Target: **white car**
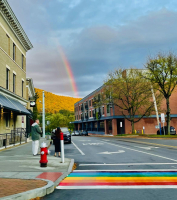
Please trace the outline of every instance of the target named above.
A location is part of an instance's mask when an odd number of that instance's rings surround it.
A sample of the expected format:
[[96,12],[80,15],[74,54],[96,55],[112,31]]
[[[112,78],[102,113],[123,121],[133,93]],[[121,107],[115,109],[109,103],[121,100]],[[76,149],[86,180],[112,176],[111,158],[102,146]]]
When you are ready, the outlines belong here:
[[79,136],[80,134],[80,132],[78,131],[73,131],[72,134],[72,136]]

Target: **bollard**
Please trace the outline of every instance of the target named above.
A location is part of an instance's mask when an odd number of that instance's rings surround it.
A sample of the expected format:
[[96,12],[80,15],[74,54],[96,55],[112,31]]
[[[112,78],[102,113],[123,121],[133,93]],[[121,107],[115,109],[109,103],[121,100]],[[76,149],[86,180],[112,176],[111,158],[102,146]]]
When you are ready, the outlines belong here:
[[64,133],[60,132],[60,137],[61,151],[61,160],[63,164],[64,162],[64,139],[63,134]]
[[47,167],[48,159],[47,161],[47,156],[50,152],[47,147],[46,143],[43,142],[41,145],[41,154],[40,152],[41,156],[41,160],[39,161],[40,165],[40,167]]

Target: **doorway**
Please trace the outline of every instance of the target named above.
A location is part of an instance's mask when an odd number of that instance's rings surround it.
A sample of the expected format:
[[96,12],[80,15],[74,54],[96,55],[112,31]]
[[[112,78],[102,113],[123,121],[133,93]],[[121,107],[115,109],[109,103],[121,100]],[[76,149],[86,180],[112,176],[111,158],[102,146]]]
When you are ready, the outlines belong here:
[[117,132],[118,136],[120,134],[125,134],[125,119],[124,119],[120,118],[122,119],[117,119]]

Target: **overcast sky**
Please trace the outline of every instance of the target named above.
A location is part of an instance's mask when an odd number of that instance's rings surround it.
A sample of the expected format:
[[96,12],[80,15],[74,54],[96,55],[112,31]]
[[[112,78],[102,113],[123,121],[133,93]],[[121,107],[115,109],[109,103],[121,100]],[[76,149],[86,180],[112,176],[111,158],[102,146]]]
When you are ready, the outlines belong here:
[[103,81],[109,72],[119,67],[126,68],[132,67],[143,68],[149,54],[152,56],[159,52],[166,52],[171,51],[177,54],[177,1],[173,0],[78,0],[8,0],[9,3],[28,36],[34,47],[33,49],[27,52],[27,76],[33,78],[35,87],[57,94],[62,95],[74,96],[70,81],[58,50],[58,46],[62,47],[70,63],[78,89],[79,97],[83,97],[103,84]]

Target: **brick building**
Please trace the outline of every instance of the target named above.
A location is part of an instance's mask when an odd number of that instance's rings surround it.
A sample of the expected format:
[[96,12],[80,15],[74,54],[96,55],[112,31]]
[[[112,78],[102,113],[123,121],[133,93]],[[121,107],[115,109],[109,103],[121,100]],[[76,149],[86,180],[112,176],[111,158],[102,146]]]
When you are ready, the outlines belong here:
[[[0,134],[9,133],[13,130],[20,127],[26,128],[26,116],[31,114],[27,109],[27,105],[29,101],[26,88],[26,52],[33,47],[31,43],[19,22],[11,8],[6,0],[0,0],[0,108],[1,112],[0,123]],[[0,140],[3,140],[3,137],[0,137]]]
[[[114,135],[121,134],[127,134],[131,133],[131,123],[126,119],[124,117],[117,106],[111,106],[109,105],[105,106],[105,105],[95,109],[93,106],[93,103],[94,97],[100,98],[100,93],[101,95],[102,91],[103,86],[102,86],[85,97],[74,105],[75,109],[75,120],[74,122],[76,131],[77,130],[88,130],[89,133],[96,134],[110,134],[110,133]],[[135,124],[135,130],[141,132],[143,128],[144,125],[145,128],[145,133],[148,134],[155,134],[158,130],[154,127],[158,124],[157,123],[156,115],[151,115],[153,116],[145,117]],[[171,120],[171,125],[177,128],[177,87],[170,98]],[[159,113],[159,117],[160,119],[160,114],[161,112],[166,113],[166,105],[165,98],[162,103],[161,108],[157,108],[161,111]]]

